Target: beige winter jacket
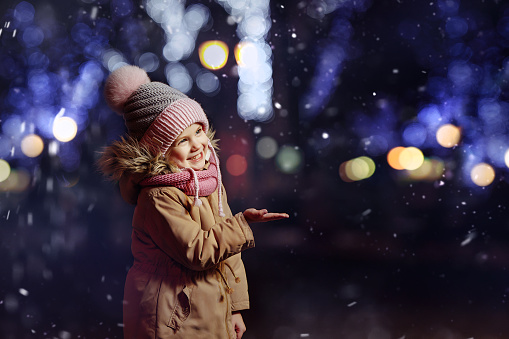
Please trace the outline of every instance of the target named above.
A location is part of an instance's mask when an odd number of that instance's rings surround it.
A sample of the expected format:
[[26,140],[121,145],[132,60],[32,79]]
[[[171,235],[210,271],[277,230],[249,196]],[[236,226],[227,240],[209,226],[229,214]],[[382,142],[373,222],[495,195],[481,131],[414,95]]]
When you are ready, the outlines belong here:
[[134,263],[127,275],[124,293],[124,339],[164,339],[168,338],[205,339],[219,339],[236,338],[231,322],[231,312],[249,308],[246,274],[240,252],[254,246],[253,234],[242,213],[233,216],[227,203],[226,193],[223,186],[222,201],[225,217],[219,217],[217,191],[206,197],[200,197],[202,206],[194,206],[194,197],[189,197],[177,188],[167,186],[140,188],[136,183],[144,177],[166,172],[167,165],[161,157],[152,157],[147,150],[141,149],[136,141],[131,139],[122,140],[105,149],[99,164],[104,173],[120,180],[121,193],[125,200],[136,205],[132,225],[132,249]]
[[193,198],[186,195],[177,188],[169,187],[144,188],[139,195],[133,219],[132,248],[135,263],[128,273],[125,288],[124,323],[125,339],[162,338],[219,338],[236,338],[231,323],[231,312],[249,308],[246,276],[240,253],[243,250],[254,246],[253,234],[241,212],[233,217],[226,201],[226,194],[223,195],[223,206],[226,217],[218,217],[217,191],[207,197],[200,198],[203,204],[199,207],[193,205]]

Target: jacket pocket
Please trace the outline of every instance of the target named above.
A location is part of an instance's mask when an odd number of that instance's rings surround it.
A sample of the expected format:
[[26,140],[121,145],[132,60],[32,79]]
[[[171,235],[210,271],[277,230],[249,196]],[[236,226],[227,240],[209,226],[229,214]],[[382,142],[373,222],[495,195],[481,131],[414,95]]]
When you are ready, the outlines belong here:
[[187,319],[190,314],[191,310],[191,305],[190,301],[191,297],[191,289],[184,285],[177,294],[176,303],[170,318],[167,325],[174,330],[178,330],[182,326],[183,322]]

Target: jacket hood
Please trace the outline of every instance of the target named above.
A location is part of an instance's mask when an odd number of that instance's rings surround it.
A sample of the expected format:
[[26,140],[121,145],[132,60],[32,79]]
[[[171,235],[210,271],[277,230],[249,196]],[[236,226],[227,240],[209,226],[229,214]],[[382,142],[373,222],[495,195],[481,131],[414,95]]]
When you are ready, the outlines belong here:
[[144,145],[140,144],[139,141],[129,136],[126,136],[104,148],[98,161],[98,166],[102,173],[110,179],[119,182],[122,197],[129,203],[136,204],[137,197],[140,189],[138,184],[143,178],[175,172],[175,168],[167,162],[163,154],[152,155],[148,148]]

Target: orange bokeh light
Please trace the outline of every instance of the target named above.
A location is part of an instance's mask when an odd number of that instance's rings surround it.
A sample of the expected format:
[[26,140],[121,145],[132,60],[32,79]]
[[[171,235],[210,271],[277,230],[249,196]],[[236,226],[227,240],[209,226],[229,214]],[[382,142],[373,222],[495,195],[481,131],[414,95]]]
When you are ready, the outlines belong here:
[[390,150],[387,155],[387,160],[389,165],[393,168],[397,170],[402,170],[405,168],[401,165],[400,160],[400,155],[403,150],[405,150],[405,147],[399,146]]

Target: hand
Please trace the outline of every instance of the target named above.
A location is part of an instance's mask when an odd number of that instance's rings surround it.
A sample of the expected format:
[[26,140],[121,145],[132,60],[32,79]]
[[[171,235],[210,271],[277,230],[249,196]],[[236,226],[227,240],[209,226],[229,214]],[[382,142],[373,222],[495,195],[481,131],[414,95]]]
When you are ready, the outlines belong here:
[[236,312],[232,314],[232,324],[234,331],[236,334],[236,339],[241,339],[243,335],[246,330],[246,326],[245,325],[242,317],[240,313]]
[[252,208],[248,208],[250,209],[246,209],[243,213],[245,218],[248,223],[263,222],[271,221],[276,220],[287,218],[289,218],[289,215],[285,213],[270,213],[265,209],[259,210]]

